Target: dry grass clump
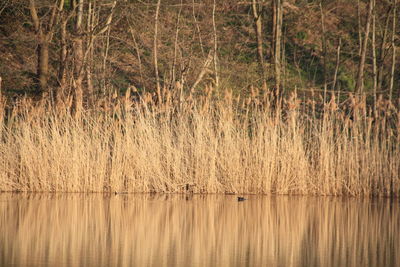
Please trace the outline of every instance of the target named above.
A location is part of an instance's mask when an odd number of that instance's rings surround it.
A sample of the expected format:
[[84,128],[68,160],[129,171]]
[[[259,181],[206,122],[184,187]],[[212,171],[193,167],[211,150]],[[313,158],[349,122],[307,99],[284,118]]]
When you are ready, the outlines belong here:
[[150,95],[144,95],[133,101],[129,93],[123,97],[111,97],[82,112],[72,112],[68,106],[51,108],[45,103],[30,103],[25,99],[15,104],[11,110],[6,110],[4,102],[0,112],[5,114],[0,121],[0,191],[93,192],[111,191],[126,192],[159,192],[228,193],[342,195],[400,195],[400,110],[381,99],[374,113],[368,110],[363,99],[357,99],[351,95],[344,103],[338,103],[333,96],[328,104],[319,104],[314,101],[302,102],[294,95],[282,101],[271,101],[255,92],[246,99],[234,98],[230,92],[217,99],[212,99],[212,89],[204,96],[182,98],[164,94],[164,103],[156,105]]

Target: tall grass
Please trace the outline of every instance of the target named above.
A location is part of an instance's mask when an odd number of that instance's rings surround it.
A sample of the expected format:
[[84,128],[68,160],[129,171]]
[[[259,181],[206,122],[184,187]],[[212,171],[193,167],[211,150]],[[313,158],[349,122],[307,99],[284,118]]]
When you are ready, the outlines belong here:
[[133,102],[129,94],[124,97],[105,100],[94,108],[73,114],[68,106],[50,108],[46,103],[32,104],[25,98],[8,110],[3,103],[0,125],[0,191],[66,192],[162,192],[287,194],[338,195],[400,195],[400,111],[388,102],[380,100],[374,113],[369,111],[364,101],[351,96],[343,103],[338,103],[333,96],[329,103],[303,102],[294,95],[280,101],[272,101],[255,93],[246,99],[235,98],[227,91],[224,97],[212,100],[211,93],[202,97],[182,99],[165,96],[165,103],[156,105],[147,94]]

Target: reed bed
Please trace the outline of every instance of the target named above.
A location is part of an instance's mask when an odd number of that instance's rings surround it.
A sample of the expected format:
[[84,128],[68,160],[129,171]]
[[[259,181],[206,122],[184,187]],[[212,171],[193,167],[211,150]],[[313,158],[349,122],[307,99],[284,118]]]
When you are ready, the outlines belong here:
[[373,111],[368,108],[365,100],[350,95],[344,102],[338,102],[333,95],[325,105],[319,100],[302,101],[294,94],[287,98],[277,100],[268,96],[262,96],[254,90],[248,98],[233,97],[229,90],[217,98],[210,87],[204,96],[175,97],[165,94],[162,103],[156,104],[150,94],[133,97],[129,91],[123,97],[111,96],[94,104],[93,108],[75,112],[68,104],[54,106],[44,102],[33,103],[28,99],[21,99],[10,108],[2,100],[0,110],[0,191],[56,192],[155,192],[178,193],[233,193],[270,194],[396,196],[400,195],[400,110],[381,98]]

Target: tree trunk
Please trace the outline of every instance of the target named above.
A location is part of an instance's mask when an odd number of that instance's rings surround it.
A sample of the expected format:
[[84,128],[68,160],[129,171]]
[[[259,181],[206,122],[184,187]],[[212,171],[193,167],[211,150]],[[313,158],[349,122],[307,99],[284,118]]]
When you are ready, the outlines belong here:
[[364,71],[365,63],[367,48],[371,22],[373,6],[373,0],[369,0],[368,11],[367,20],[365,28],[365,34],[362,46],[361,55],[358,68],[357,78],[355,90],[356,93],[361,94],[363,93],[364,79]]
[[193,94],[197,86],[201,81],[203,77],[206,73],[208,69],[208,67],[211,63],[213,59],[213,57],[212,50],[210,50],[208,55],[196,80],[192,86],[190,90],[190,94]]
[[200,28],[196,17],[195,10],[195,2],[196,1],[192,0],[192,13],[194,21],[194,22],[196,29],[198,35],[200,48],[203,56],[204,56],[205,52],[204,53],[204,48],[202,40]]
[[281,46],[282,26],[282,22],[283,18],[282,11],[282,1],[284,0],[274,0],[275,7],[274,9],[276,13],[275,18],[276,20],[274,24],[275,24],[274,53],[274,59],[275,81],[275,94],[277,97],[280,93],[281,79]]
[[268,91],[267,90],[266,78],[265,67],[264,59],[263,44],[263,38],[262,33],[263,29],[262,24],[262,16],[263,8],[258,9],[256,0],[252,0],[252,9],[253,13],[254,25],[256,35],[257,43],[257,54],[260,72],[262,77],[262,87],[264,92]]
[[47,90],[48,74],[49,45],[46,34],[44,32],[38,16],[36,8],[36,4],[34,0],[30,0],[30,11],[31,17],[35,30],[38,45],[37,52],[37,69],[36,73],[37,77],[37,82],[39,86],[41,93],[45,92]]
[[158,67],[158,46],[157,42],[158,38],[158,22],[159,12],[160,8],[161,0],[158,0],[157,3],[155,17],[155,27],[154,29],[153,50],[154,48],[153,55],[154,69],[155,73],[156,83],[157,95],[159,104],[163,103],[162,102],[161,90],[160,83]]
[[37,41],[38,45],[37,54],[37,82],[39,86],[41,93],[48,93],[49,66],[49,45],[51,41],[54,31],[54,27],[58,20],[58,16],[59,12],[63,10],[64,1],[62,0],[58,3],[58,1],[56,0],[49,11],[50,17],[48,23],[44,24],[44,21],[40,21],[40,19],[37,12],[35,0],[29,0],[29,7],[31,18],[35,31]]
[[[86,48],[88,52],[86,68],[86,75],[87,89],[91,105],[93,103],[94,97],[94,91],[92,79],[92,67],[94,55],[94,52],[93,47],[91,42],[93,42],[93,37],[91,33],[90,36],[90,42],[88,42]],[[96,6],[92,5],[92,1],[89,1],[88,7],[87,20],[87,32],[92,33],[94,29],[93,22],[94,17],[95,13],[94,11]]]
[[323,11],[322,2],[320,2],[321,23],[322,33],[322,37],[323,57],[323,68],[324,88],[324,94],[323,99],[324,103],[326,102],[327,92],[327,45],[326,40],[325,21],[325,17]]
[[384,63],[386,48],[385,50],[387,35],[389,26],[390,14],[392,10],[392,7],[390,7],[387,12],[386,15],[384,31],[382,36],[380,45],[379,56],[377,61],[378,65],[378,81],[377,90],[382,90],[383,77],[384,73]]
[[271,22],[272,28],[271,42],[271,46],[270,55],[271,63],[273,66],[273,62],[275,50],[275,46],[276,28],[276,24],[277,20],[276,19],[276,15],[277,11],[276,10],[276,6],[275,1],[277,0],[273,0],[271,1],[272,15],[272,24]]
[[79,0],[77,4],[78,4],[77,9],[77,13],[75,27],[75,38],[73,43],[74,57],[74,82],[73,86],[74,90],[74,102],[75,114],[77,118],[79,118],[83,105],[83,90],[82,86],[83,78],[83,47],[82,30],[82,26],[83,8],[84,0]]
[[49,45],[46,36],[41,36],[39,40],[38,51],[38,70],[37,68],[38,74],[37,72],[40,87],[42,92],[43,93],[47,92],[48,81],[49,63]]
[[338,45],[336,51],[336,63],[334,76],[332,88],[333,92],[336,89],[337,77],[340,64],[340,59],[341,43],[341,38],[339,38]]
[[395,69],[396,59],[396,46],[395,42],[396,28],[396,16],[397,4],[397,0],[393,0],[393,9],[392,28],[392,38],[391,42],[392,50],[392,56],[391,73],[390,77],[389,94],[389,101],[392,101],[393,94],[394,80]]
[[359,47],[358,56],[362,57],[361,56],[362,50],[362,32],[361,27],[362,29],[361,22],[361,15],[360,0],[357,0],[357,17],[358,35]]
[[373,97],[374,101],[373,102],[374,112],[376,112],[377,91],[377,68],[376,49],[376,0],[373,0],[373,4],[374,8],[372,20],[372,41],[371,39],[372,45],[372,50],[373,70]]
[[83,78],[82,72],[83,73],[82,69],[83,63],[83,41],[81,38],[77,38],[74,42],[74,60],[75,66],[74,71],[75,75],[74,82],[74,91],[75,107],[75,111],[78,116],[83,106],[83,90],[82,86]]
[[142,67],[142,60],[140,54],[138,43],[137,43],[133,28],[132,28],[130,24],[129,23],[130,32],[135,46],[136,54],[138,60],[139,66],[139,70],[141,85],[143,88],[145,92],[146,90],[143,74]]
[[107,79],[108,81],[107,62],[109,53],[110,43],[110,31],[111,31],[110,27],[107,27],[106,31],[105,29],[106,34],[105,39],[105,45],[103,54],[102,71],[102,78],[103,76],[102,83],[102,90],[103,94],[105,94],[107,90],[107,83],[108,85]]
[[172,68],[171,73],[171,80],[169,88],[175,85],[177,80],[176,75],[177,58],[178,50],[178,43],[180,27],[180,19],[182,11],[183,0],[180,1],[180,6],[177,17],[176,24],[175,32],[174,45],[174,52]]
[[63,15],[61,24],[60,33],[60,47],[59,62],[58,77],[59,87],[57,91],[56,92],[56,99],[57,103],[61,103],[64,98],[66,93],[67,81],[66,68],[67,70],[67,52],[68,54],[67,45],[67,19],[65,15]]
[[217,34],[215,17],[216,7],[216,0],[214,0],[213,3],[212,19],[213,23],[214,42],[214,65],[215,81],[215,85],[218,89],[219,85],[219,81],[218,64],[217,50],[218,48],[218,41]]
[[96,36],[101,34],[106,33],[105,40],[105,45],[103,53],[102,76],[102,92],[104,95],[107,91],[108,78],[107,63],[110,45],[110,37],[111,27],[110,25],[112,21],[114,9],[116,5],[116,1],[115,0],[112,4],[111,11],[109,15],[106,20],[104,27],[103,27],[95,34],[93,34],[89,35],[89,39],[86,51],[85,52],[84,61],[85,59],[86,61],[88,55],[90,55],[91,48],[93,47],[93,44]]

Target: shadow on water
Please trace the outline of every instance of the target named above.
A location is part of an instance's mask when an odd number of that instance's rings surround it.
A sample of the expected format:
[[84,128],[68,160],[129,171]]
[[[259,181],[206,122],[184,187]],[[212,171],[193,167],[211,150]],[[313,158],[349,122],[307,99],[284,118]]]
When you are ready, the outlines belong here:
[[236,196],[166,195],[39,194],[0,194],[0,266],[308,266],[400,266],[400,225],[399,202],[382,199],[355,199],[300,197],[261,197],[251,196],[244,202],[238,202]]

